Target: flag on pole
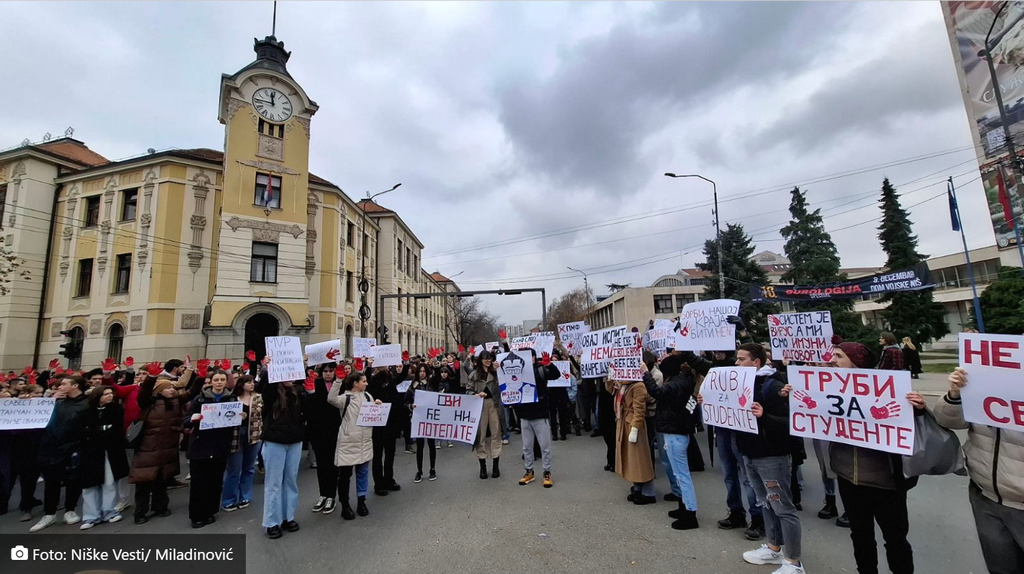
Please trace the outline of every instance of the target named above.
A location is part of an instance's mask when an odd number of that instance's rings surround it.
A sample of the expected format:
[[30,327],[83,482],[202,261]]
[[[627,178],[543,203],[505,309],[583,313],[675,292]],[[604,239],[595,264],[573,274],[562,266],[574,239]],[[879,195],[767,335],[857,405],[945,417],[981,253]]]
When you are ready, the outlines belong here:
[[998,192],[998,200],[1003,209],[1005,219],[1010,229],[1014,229],[1015,225],[1015,219],[1012,207],[1008,193],[1002,167],[1000,166],[997,172]]
[[952,229],[954,231],[960,231],[961,227],[957,212],[957,203],[952,191],[952,189],[948,189],[947,191]]

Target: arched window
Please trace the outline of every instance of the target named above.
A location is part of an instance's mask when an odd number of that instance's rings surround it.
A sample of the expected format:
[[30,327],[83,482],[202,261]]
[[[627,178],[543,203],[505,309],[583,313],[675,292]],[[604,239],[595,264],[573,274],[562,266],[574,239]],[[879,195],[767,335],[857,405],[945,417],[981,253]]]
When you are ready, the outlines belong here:
[[119,323],[113,323],[108,330],[108,338],[107,357],[113,358],[116,363],[121,364],[124,335],[124,327]]
[[404,349],[402,350],[409,350],[407,342],[403,340],[403,335],[401,330],[398,331],[397,344],[398,344],[402,345]]
[[353,353],[353,327],[349,324],[345,329],[345,346],[346,352],[349,357],[352,357]]
[[77,351],[76,356],[69,360],[68,368],[72,370],[77,370],[81,369],[81,362],[82,348],[84,343],[85,333],[84,328],[77,326],[71,329],[70,336],[71,342],[73,342]]

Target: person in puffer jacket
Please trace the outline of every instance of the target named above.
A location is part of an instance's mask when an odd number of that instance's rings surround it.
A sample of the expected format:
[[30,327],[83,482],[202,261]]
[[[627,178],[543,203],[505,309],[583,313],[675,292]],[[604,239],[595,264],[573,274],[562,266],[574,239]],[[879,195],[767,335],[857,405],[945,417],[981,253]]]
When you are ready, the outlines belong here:
[[986,566],[991,574],[1007,574],[1024,572],[1024,475],[1024,433],[990,426],[966,422],[959,392],[968,382],[967,373],[959,367],[949,376],[950,390],[935,408],[934,415],[940,425],[949,429],[968,429],[968,438],[963,447],[970,481],[969,497]]

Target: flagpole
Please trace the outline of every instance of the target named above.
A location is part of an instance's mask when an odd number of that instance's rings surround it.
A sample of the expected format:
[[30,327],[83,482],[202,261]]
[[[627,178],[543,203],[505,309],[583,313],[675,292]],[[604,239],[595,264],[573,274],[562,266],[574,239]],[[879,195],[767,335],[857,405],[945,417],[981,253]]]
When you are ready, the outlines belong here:
[[[951,215],[953,219],[954,230],[959,230],[962,239],[966,261],[966,266],[972,291],[974,312],[975,317],[979,332],[985,333],[985,329],[982,315],[982,311],[979,298],[971,260],[965,233],[960,215],[953,178],[949,177],[947,184],[947,190],[950,196]],[[1019,239],[1018,240],[1018,246],[1020,246]]]

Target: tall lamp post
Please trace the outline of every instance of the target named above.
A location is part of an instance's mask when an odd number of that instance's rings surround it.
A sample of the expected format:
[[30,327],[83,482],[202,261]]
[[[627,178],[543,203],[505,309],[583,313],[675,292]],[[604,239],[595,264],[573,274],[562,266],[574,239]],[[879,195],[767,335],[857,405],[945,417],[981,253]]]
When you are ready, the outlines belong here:
[[701,175],[695,174],[683,174],[679,175],[670,172],[663,175],[673,178],[698,178],[712,184],[713,188],[714,204],[718,266],[718,273],[720,293],[720,298],[725,298],[725,279],[723,269],[723,257],[718,200],[717,193],[717,187],[714,181]]
[[[448,283],[454,284],[455,283],[451,280],[465,272],[464,270],[448,277],[449,282],[444,285],[444,290],[446,295],[443,300],[443,313],[444,311],[443,325],[442,329],[444,334],[444,341],[443,346],[448,349],[447,341],[449,328],[448,317],[448,307],[449,303],[447,293]],[[456,340],[456,345],[458,344],[458,340]]]
[[572,268],[567,266],[567,269],[582,274],[584,279],[585,292],[586,296],[586,303],[587,307],[586,314],[588,317],[591,304],[590,292],[589,288],[587,274],[580,270]]
[[368,243],[365,239],[366,211],[367,204],[371,202],[377,197],[395,190],[401,186],[401,183],[397,183],[391,188],[372,195],[368,192],[366,198],[361,204],[362,215],[361,228],[361,236],[360,240],[364,242],[362,251],[360,280],[358,285],[360,293],[360,301],[361,303],[358,314],[360,319],[360,334],[365,337],[366,323],[370,316],[370,310],[366,302],[366,295],[369,288],[369,284],[366,278],[366,263]]

